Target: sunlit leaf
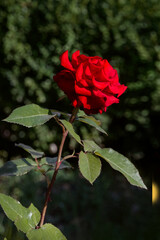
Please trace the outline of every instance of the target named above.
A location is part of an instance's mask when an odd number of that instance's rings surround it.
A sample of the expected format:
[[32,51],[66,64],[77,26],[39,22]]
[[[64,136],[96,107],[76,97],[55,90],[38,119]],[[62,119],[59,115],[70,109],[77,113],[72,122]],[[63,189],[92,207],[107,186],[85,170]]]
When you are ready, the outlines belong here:
[[7,122],[19,124],[29,128],[44,124],[46,122],[55,116],[55,114],[52,114],[50,110],[48,109],[43,108],[35,104],[29,104],[15,109],[9,116],[9,117],[3,120]]
[[80,121],[91,126],[96,128],[96,129],[102,133],[107,134],[105,135],[109,135],[104,131],[106,130],[102,129],[99,125],[100,124],[98,120],[91,118],[93,117],[87,116],[89,117],[83,117],[82,119],[82,117],[78,119]]
[[90,140],[84,140],[82,141],[84,146],[84,151],[87,152],[94,152],[96,150],[100,149],[100,148],[94,141]]
[[37,229],[33,229],[28,232],[27,235],[28,239],[31,240],[67,240],[66,238],[59,229],[54,226],[55,225],[49,224],[44,224],[41,228]]
[[11,197],[0,193],[0,204],[3,210],[9,219],[13,221],[17,228],[17,229],[22,231],[25,233],[26,233],[30,230],[36,227],[40,220],[40,213],[36,207],[32,204],[31,204],[29,208],[26,208],[20,204],[21,203]]
[[101,171],[101,162],[99,158],[90,153],[85,153],[81,151],[79,157],[79,168],[81,172],[84,177],[85,178],[92,184],[99,175]]
[[79,109],[78,114],[77,112],[77,117],[83,117],[87,116],[84,111]]
[[75,132],[71,123],[65,120],[60,120],[65,127],[72,136],[78,143],[82,144],[81,141],[80,136],[76,133]]
[[101,157],[105,160],[110,164],[112,168],[122,173],[127,179],[131,184],[146,189],[146,187],[143,182],[143,181],[140,176],[138,171],[135,167],[129,160],[129,159],[124,156],[121,154],[110,148],[103,148],[105,149],[100,149],[95,151],[95,154]]

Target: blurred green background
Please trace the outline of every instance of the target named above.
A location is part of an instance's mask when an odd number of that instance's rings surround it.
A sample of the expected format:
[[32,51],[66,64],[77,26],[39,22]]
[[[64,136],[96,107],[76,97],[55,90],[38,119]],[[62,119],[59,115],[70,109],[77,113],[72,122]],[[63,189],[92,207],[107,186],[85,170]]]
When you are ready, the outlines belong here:
[[[160,239],[160,233],[158,229],[160,216],[160,207],[158,202],[152,209],[151,198],[151,179],[153,173],[155,181],[159,182],[160,143],[158,139],[160,134],[160,36],[160,0],[109,0],[69,0],[39,0],[35,1],[29,0],[6,0],[0,2],[0,91],[0,115],[2,120],[8,116],[12,110],[25,104],[36,103],[43,107],[59,109],[71,113],[72,107],[67,98],[62,101],[56,102],[63,94],[52,80],[53,75],[61,70],[59,56],[64,50],[69,50],[70,54],[79,49],[81,53],[93,56],[97,55],[108,59],[112,66],[118,70],[120,82],[128,86],[127,90],[120,98],[120,103],[110,106],[105,114],[95,116],[102,121],[102,127],[109,133],[108,137],[102,135],[92,128],[88,128],[84,124],[78,125],[76,122],[75,127],[82,138],[93,138],[99,145],[113,148],[128,157],[138,168],[149,190],[145,191],[132,186],[118,173],[104,163],[102,174],[92,187],[78,174],[76,163],[72,162],[75,166],[75,171],[64,171],[59,174],[55,188],[53,200],[50,204],[46,220],[53,223],[62,230],[69,240],[106,240],[151,239],[156,240]],[[26,154],[14,145],[19,142],[30,145],[38,150],[45,151],[46,155],[56,156],[56,149],[60,142],[61,132],[53,120],[45,125],[31,129],[3,122],[0,123],[0,164]],[[0,191],[11,195],[19,200],[27,207],[31,201],[42,210],[46,189],[46,185],[43,178],[36,173],[31,173],[24,177],[1,178]],[[0,233],[9,239],[24,240],[23,234],[17,233],[14,227],[1,210],[0,219]],[[77,153],[80,149],[73,140],[68,138],[69,147],[64,150],[71,152],[76,147]]]

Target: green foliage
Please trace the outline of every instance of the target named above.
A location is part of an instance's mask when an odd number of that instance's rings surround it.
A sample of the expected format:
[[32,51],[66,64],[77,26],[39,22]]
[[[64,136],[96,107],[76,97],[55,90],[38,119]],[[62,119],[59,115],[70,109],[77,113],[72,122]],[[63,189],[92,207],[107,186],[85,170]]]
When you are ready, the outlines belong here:
[[41,157],[45,154],[43,152],[39,152],[35,150],[31,147],[27,145],[21,143],[17,144],[14,145],[23,149],[29,153],[30,153],[33,158],[38,158],[36,159],[41,158],[43,158]]
[[107,135],[107,133],[99,126],[100,124],[100,122],[96,120],[96,119],[91,116],[87,116],[83,118],[79,118],[78,120],[91,126],[95,128],[99,131]]
[[62,233],[56,227],[51,224],[46,224],[41,227],[42,228],[36,229],[35,228],[38,224],[40,220],[41,215],[37,208],[32,204],[27,208],[26,208],[20,204],[21,203],[12,198],[6,195],[2,194],[0,194],[0,204],[8,218],[13,221],[19,231],[25,232],[29,240],[42,240],[44,239],[49,240],[53,239],[58,240],[66,240],[66,239]]
[[0,176],[20,176],[26,174],[30,171],[34,169],[37,169],[37,165],[35,161],[28,158],[21,158],[23,159],[12,160],[5,163],[0,169]]
[[17,228],[17,229],[22,231],[25,233],[26,233],[33,228],[35,228],[39,222],[40,220],[40,213],[36,207],[32,204],[27,208],[23,207],[19,202],[9,196],[2,194],[0,194],[0,204],[8,218],[13,221]]
[[85,152],[94,152],[96,150],[100,149],[100,148],[94,141],[90,140],[83,140],[84,148]]
[[77,142],[81,144],[81,140],[78,134],[76,133],[75,132],[73,127],[71,123],[65,120],[60,120],[65,127],[72,136]]
[[102,149],[99,149],[95,151],[95,153],[96,155],[101,157],[105,160],[110,164],[112,168],[122,173],[127,179],[131,184],[146,189],[146,187],[143,182],[137,170],[134,166],[129,160],[129,159],[125,157],[121,154],[110,148],[106,148]]
[[67,240],[63,234],[61,233],[59,229],[54,226],[50,224],[45,224],[39,229],[33,229],[27,233],[27,236],[29,240],[52,240],[50,239],[59,240]]
[[[40,165],[43,165],[41,166],[46,165],[52,167],[51,169],[53,170],[55,168],[57,160],[57,157],[52,158],[50,157],[44,157],[46,158],[42,158],[40,162]],[[71,169],[72,167],[67,161],[63,161],[60,166],[59,168],[60,170],[63,169]]]
[[[0,176],[21,176],[25,174],[26,174],[32,170],[47,172],[51,170],[54,170],[56,165],[57,157],[53,158],[49,157],[43,157],[38,163],[39,164],[37,167],[37,164],[35,161],[28,158],[25,158],[14,160],[9,161],[4,164],[0,169]],[[64,161],[63,161],[60,166],[59,169],[70,169],[72,168],[70,164],[68,162]]]
[[81,151],[79,157],[79,168],[83,176],[92,184],[96,179],[99,175],[101,171],[101,162],[99,158],[90,153],[85,153]]
[[50,110],[42,108],[39,106],[35,104],[28,104],[30,105],[23,106],[18,108],[14,110],[13,111],[4,121],[12,123],[14,123],[22,125],[26,127],[33,127],[44,124],[46,122],[55,116],[56,115],[49,114]]

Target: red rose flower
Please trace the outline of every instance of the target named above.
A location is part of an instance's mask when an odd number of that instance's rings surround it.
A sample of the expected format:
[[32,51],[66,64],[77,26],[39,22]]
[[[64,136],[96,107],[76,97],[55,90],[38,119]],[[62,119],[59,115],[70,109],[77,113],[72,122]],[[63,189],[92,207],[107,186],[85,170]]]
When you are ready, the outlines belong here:
[[81,54],[79,50],[78,50],[72,54],[72,59],[70,62],[68,56],[68,51],[66,51],[60,56],[61,64],[65,69],[58,73],[53,77],[55,82],[57,82],[58,85],[64,92],[72,102],[74,107],[82,107],[86,114],[92,114],[101,113],[107,110],[107,107],[114,103],[119,103],[119,99],[115,97],[116,94],[118,98],[128,88],[124,85],[120,85],[117,71],[111,66],[107,60],[97,56],[93,57],[89,57],[85,55]]

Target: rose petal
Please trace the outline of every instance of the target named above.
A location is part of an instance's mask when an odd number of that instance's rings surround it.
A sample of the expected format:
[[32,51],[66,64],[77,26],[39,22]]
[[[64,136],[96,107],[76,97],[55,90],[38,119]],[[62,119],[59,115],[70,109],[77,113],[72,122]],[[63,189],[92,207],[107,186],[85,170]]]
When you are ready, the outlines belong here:
[[92,76],[89,66],[87,65],[85,69],[85,75],[89,78],[93,77]]
[[63,70],[57,74],[53,77],[54,80],[58,85],[64,92],[72,102],[74,100],[77,98],[76,95],[74,87],[75,81],[74,74],[71,72],[67,70]]
[[119,99],[118,99],[115,97],[111,95],[107,95],[106,94],[107,98],[105,105],[107,107],[115,103],[119,103]]
[[117,82],[118,78],[118,75],[116,70],[114,69],[113,68],[108,62],[107,60],[104,66],[104,71],[106,78],[108,81],[112,81],[113,83],[113,81]]
[[119,84],[110,84],[107,89],[107,92],[114,94],[118,94],[118,97],[124,93],[124,91],[128,88],[124,85],[122,85],[118,83]]
[[84,87],[81,87],[77,84],[75,84],[75,90],[76,94],[84,96],[91,96],[92,95],[91,90]]
[[108,83],[103,81],[101,82],[96,80],[94,76],[92,78],[93,87],[94,86],[99,89],[103,90],[104,89],[108,86]]
[[81,81],[83,74],[83,64],[80,64],[76,72],[76,79],[78,82]]
[[120,96],[126,91],[127,87],[128,86],[126,86],[123,84],[122,84],[118,94],[118,98]]
[[69,62],[68,54],[68,50],[66,51],[60,56],[61,64],[62,66],[72,71],[76,71],[75,70],[72,65],[70,61]]
[[100,98],[92,95],[91,97],[85,97],[85,99],[81,99],[84,101],[82,101],[84,109],[84,111],[88,114],[95,114],[99,112],[99,108],[100,110],[101,108],[102,112],[105,106],[105,102],[104,98]]
[[80,64],[80,65],[77,70],[76,73],[76,81],[78,85],[79,83],[81,87],[88,87],[89,85],[87,79],[83,79],[83,73],[84,71],[83,66],[84,68],[83,64]]
[[84,108],[87,109],[91,109],[91,105],[89,104],[88,104],[87,100],[88,102],[88,98],[85,96],[79,96],[78,98],[83,105]]
[[77,68],[79,64],[78,59],[79,54],[80,56],[80,50],[75,51],[72,55],[72,64],[75,69]]
[[85,55],[82,54],[77,57],[79,62],[79,64],[84,62],[89,59],[89,57]]

